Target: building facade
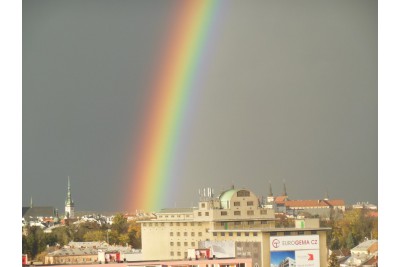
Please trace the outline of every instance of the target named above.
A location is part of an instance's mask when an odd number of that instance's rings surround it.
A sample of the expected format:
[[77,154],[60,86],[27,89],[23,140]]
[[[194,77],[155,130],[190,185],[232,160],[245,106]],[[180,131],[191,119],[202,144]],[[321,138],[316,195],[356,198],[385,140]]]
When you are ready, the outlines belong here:
[[231,243],[235,251],[235,257],[252,257],[253,266],[271,266],[270,258],[271,256],[270,241],[277,239],[281,236],[290,236],[295,239],[304,239],[304,236],[312,236],[318,238],[318,260],[319,266],[326,266],[328,252],[326,244],[326,232],[329,228],[320,228],[318,219],[303,220],[303,223],[296,224],[296,228],[275,228],[275,213],[273,209],[263,208],[256,195],[247,189],[236,189],[232,188],[221,193],[218,197],[214,197],[210,194],[201,198],[198,207],[183,209],[166,209],[156,214],[156,219],[141,221],[142,231],[142,251],[144,259],[153,260],[169,260],[188,259],[188,249],[199,248],[199,244],[205,241],[216,242],[226,241]]

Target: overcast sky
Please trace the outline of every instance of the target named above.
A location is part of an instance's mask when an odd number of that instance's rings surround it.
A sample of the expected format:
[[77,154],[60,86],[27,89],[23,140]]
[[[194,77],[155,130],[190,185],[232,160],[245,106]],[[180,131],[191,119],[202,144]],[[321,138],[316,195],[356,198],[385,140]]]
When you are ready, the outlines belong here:
[[[165,206],[187,207],[196,204],[198,188],[212,187],[218,192],[231,186],[246,187],[258,195],[267,195],[271,180],[274,195],[281,194],[284,180],[290,199],[323,199],[327,190],[331,198],[343,198],[348,205],[360,201],[378,202],[378,42],[377,1],[360,0],[348,1],[233,1],[225,2],[213,38],[201,88],[190,111],[190,122],[185,125],[185,138],[177,157],[181,163],[175,173],[180,193],[170,196]],[[27,206],[32,196],[35,205],[55,207],[63,211],[67,185],[67,176],[71,177],[72,194],[77,210],[121,211],[122,193],[128,183],[122,175],[148,109],[150,83],[161,49],[165,43],[165,34],[179,2],[175,1],[23,0],[22,12],[22,83],[22,204]]]

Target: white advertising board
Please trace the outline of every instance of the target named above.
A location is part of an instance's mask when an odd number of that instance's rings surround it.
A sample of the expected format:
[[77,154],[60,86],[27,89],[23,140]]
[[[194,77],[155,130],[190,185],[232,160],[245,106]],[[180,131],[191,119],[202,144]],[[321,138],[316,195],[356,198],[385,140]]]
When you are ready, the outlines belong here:
[[296,267],[316,267],[321,265],[319,265],[320,261],[319,256],[319,251],[317,250],[298,250],[296,251],[295,252],[295,259]]
[[317,235],[299,235],[297,236],[271,236],[270,241],[270,251],[282,251],[303,250],[312,250],[316,249],[319,250],[319,236]]
[[319,248],[319,235],[301,235],[299,236],[272,236],[270,239],[270,257],[271,267],[285,266],[306,267],[320,267]]

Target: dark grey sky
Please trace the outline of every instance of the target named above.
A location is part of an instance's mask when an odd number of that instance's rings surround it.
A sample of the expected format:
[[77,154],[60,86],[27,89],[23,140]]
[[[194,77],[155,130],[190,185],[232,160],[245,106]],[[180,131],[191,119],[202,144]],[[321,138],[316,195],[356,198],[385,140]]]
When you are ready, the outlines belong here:
[[[180,156],[181,164],[175,174],[182,192],[170,197],[166,206],[189,206],[197,202],[197,188],[212,187],[218,192],[234,183],[237,187],[247,187],[258,195],[266,195],[271,180],[274,194],[281,194],[284,180],[291,199],[314,199],[324,197],[327,189],[331,198],[343,198],[348,205],[362,200],[378,203],[378,122],[377,1],[360,0],[348,1],[303,1],[229,1],[224,4],[210,51],[213,57],[208,60],[201,91],[196,94],[195,106],[191,108],[190,123],[185,130],[185,145]],[[120,210],[125,184],[123,173],[146,114],[150,90],[149,85],[165,39],[165,33],[179,1],[155,1],[23,0],[22,59],[23,82],[22,203],[28,206],[31,195],[36,205],[51,205],[63,210],[66,194],[67,176],[71,176],[72,194],[77,210]]]

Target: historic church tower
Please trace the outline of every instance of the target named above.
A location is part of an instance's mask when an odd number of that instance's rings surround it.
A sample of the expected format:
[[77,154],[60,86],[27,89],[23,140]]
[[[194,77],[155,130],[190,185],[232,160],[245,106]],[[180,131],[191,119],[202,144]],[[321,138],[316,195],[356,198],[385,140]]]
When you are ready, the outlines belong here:
[[65,203],[65,218],[69,219],[73,219],[74,217],[74,203],[71,197],[71,193],[70,180],[68,175],[68,186],[67,197]]

